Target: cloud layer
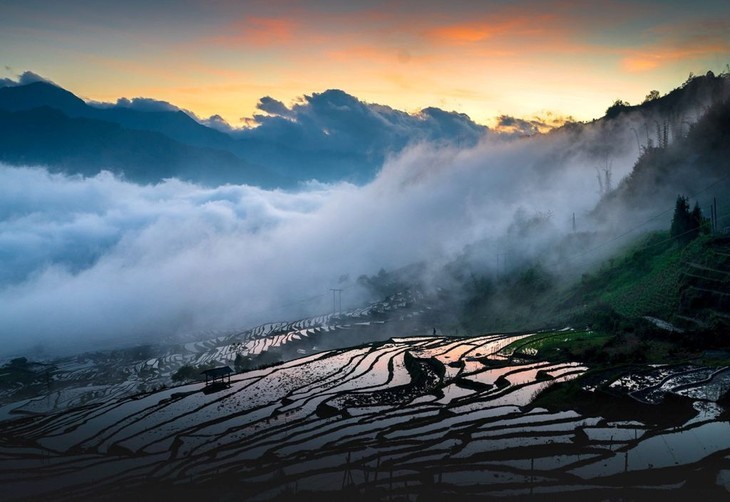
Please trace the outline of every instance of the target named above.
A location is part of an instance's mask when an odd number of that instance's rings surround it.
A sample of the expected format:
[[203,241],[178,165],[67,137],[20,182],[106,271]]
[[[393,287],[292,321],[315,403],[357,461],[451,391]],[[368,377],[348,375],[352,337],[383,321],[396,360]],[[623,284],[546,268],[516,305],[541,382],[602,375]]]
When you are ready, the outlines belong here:
[[17,76],[17,79],[7,78],[0,78],[0,88],[5,87],[12,87],[26,85],[36,82],[44,82],[56,85],[54,83],[54,82],[31,71],[26,71],[21,74]]
[[[375,180],[361,188],[350,184],[312,185],[296,192],[268,191],[240,184],[208,188],[175,180],[147,186],[130,183],[105,173],[89,178],[48,173],[44,168],[0,168],[0,315],[2,353],[17,353],[38,345],[55,352],[153,340],[178,335],[249,327],[255,323],[329,311],[329,287],[346,287],[345,304],[363,300],[354,278],[425,260],[435,268],[459,255],[467,245],[485,239],[500,240],[515,222],[533,215],[550,213],[554,232],[568,230],[571,212],[583,215],[598,199],[595,173],[596,155],[583,148],[568,133],[513,140],[489,139],[467,149],[424,144],[409,148],[387,162]],[[616,180],[628,172],[634,153],[613,157]],[[537,242],[516,243],[526,254],[539,247]]]
[[486,127],[476,124],[467,115],[431,107],[422,110],[418,113],[411,114],[382,105],[365,103],[341,90],[331,89],[324,92],[304,96],[300,101],[289,108],[284,103],[268,96],[260,99],[257,108],[262,112],[253,116],[257,127],[240,131],[243,137],[279,143],[288,147],[315,151],[326,150],[361,154],[366,153],[379,154],[384,151],[398,151],[408,143],[436,141],[471,146],[477,143],[487,131]]

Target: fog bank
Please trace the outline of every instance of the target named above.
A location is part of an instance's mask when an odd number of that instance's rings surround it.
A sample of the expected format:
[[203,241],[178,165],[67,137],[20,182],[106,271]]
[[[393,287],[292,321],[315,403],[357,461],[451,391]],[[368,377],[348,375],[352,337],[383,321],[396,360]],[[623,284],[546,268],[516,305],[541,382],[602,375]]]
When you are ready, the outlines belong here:
[[[362,187],[349,184],[310,184],[298,191],[269,191],[241,184],[207,188],[173,179],[152,185],[136,185],[105,172],[90,178],[50,173],[42,167],[0,167],[0,353],[15,353],[35,346],[53,352],[189,334],[247,328],[256,323],[328,312],[331,307],[330,287],[342,288],[345,306],[366,300],[356,284],[356,277],[423,261],[435,268],[457,257],[467,245],[482,239],[500,239],[514,223],[538,214],[547,215],[556,235],[570,231],[572,213],[584,216],[599,199],[596,169],[610,156],[615,180],[629,172],[637,154],[618,140],[610,153],[582,146],[595,140],[589,135],[549,134],[520,139],[486,138],[474,147],[460,149],[421,143],[388,160],[374,181]],[[525,249],[538,249],[546,243],[522,242]]]

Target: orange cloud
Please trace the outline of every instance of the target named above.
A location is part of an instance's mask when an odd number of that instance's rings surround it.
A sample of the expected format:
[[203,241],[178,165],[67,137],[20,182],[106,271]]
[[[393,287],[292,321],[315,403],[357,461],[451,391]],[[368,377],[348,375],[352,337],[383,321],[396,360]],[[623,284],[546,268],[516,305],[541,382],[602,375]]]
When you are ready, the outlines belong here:
[[718,56],[725,56],[730,55],[730,42],[726,36],[730,28],[730,22],[724,19],[712,21],[704,20],[700,22],[692,21],[661,25],[653,27],[647,32],[654,37],[654,42],[640,48],[625,52],[621,62],[624,69],[630,72],[639,72],[656,69],[661,66],[685,62],[709,60]]
[[459,45],[474,44],[488,40],[491,45],[532,45],[548,38],[566,36],[565,30],[560,29],[560,21],[550,14],[540,14],[526,15],[520,12],[503,12],[503,13],[461,23],[427,27],[422,32],[429,43]]
[[639,56],[637,57],[627,57],[622,60],[621,64],[624,70],[632,73],[652,70],[658,67],[660,63],[656,57]]
[[290,19],[282,18],[249,17],[241,21],[233,23],[226,29],[224,34],[214,37],[213,41],[218,44],[230,47],[248,46],[259,47],[281,46],[291,43],[295,38],[294,34],[298,26],[296,22]]
[[491,121],[493,130],[502,133],[520,135],[532,135],[538,133],[547,133],[568,123],[575,122],[575,118],[569,115],[564,115],[550,111],[546,111],[527,117],[516,117],[502,114]]
[[453,25],[449,26],[439,27],[429,31],[430,38],[440,40],[457,43],[472,43],[484,40],[490,36],[489,30],[479,27],[463,25]]
[[345,47],[327,52],[328,57],[334,61],[343,62],[349,62],[359,60],[371,62],[380,62],[378,63],[391,62],[395,57],[395,51],[388,51],[371,46],[356,46],[352,47]]
[[665,65],[685,61],[691,61],[722,54],[730,54],[730,44],[724,43],[718,43],[679,49],[668,47],[658,47],[649,49],[645,52],[638,51],[624,57],[621,62],[623,68],[629,72],[640,72],[652,70]]

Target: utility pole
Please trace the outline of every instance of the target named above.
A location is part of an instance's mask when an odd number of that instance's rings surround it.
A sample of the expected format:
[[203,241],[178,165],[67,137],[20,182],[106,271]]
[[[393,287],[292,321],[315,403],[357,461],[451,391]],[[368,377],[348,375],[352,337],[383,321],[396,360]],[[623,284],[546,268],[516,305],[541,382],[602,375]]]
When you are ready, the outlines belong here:
[[711,230],[711,234],[716,234],[718,231],[718,227],[717,200],[714,196],[710,206],[710,216]]
[[576,231],[576,223],[575,212],[573,212],[572,217],[572,230],[574,234]]
[[[333,315],[336,315],[341,312],[342,307],[341,298],[342,289],[330,288],[333,294]],[[338,308],[338,304],[336,295],[340,296],[339,297],[339,310]]]

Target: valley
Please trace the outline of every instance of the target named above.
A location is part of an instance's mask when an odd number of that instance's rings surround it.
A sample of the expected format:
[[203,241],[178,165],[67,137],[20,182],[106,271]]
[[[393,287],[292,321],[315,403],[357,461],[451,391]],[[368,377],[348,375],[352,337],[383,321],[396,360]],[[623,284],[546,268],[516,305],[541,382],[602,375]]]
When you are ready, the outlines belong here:
[[730,490],[730,160],[730,73],[697,75],[664,96],[653,90],[639,106],[617,100],[600,119],[583,123],[559,120],[544,132],[486,128],[459,113],[429,107],[413,113],[365,102],[336,88],[308,95],[291,105],[261,97],[257,127],[218,130],[168,103],[141,99],[92,104],[46,80],[0,87],[0,207],[2,355],[0,362],[0,482],[4,500],[322,500],[345,497],[355,500],[585,500],[726,499]]

